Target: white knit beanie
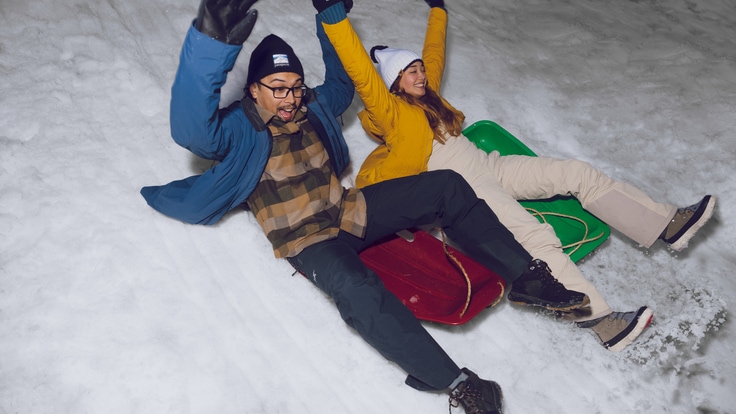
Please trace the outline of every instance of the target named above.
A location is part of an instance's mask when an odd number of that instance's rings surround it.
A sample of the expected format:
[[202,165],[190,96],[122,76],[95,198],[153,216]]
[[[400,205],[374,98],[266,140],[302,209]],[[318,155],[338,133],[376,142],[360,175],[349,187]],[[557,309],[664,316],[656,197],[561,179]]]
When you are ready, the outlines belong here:
[[385,46],[374,46],[370,52],[371,57],[374,62],[378,63],[378,70],[387,87],[390,89],[392,85],[399,75],[399,73],[418,60],[422,60],[420,56],[413,52],[408,50],[389,48]]

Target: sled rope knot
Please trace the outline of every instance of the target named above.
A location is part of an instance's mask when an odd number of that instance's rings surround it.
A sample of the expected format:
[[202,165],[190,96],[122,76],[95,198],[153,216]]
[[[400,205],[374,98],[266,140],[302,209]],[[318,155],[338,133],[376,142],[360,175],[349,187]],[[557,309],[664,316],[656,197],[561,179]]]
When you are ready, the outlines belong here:
[[525,208],[528,212],[539,219],[544,223],[549,224],[547,221],[545,216],[555,216],[574,220],[582,223],[585,229],[584,235],[582,239],[576,242],[562,246],[562,249],[574,248],[566,254],[571,255],[577,251],[580,247],[586,243],[592,242],[599,239],[605,235],[604,231],[599,235],[588,239],[589,231],[589,226],[585,221],[578,217],[570,215],[551,212],[541,212],[532,208]]

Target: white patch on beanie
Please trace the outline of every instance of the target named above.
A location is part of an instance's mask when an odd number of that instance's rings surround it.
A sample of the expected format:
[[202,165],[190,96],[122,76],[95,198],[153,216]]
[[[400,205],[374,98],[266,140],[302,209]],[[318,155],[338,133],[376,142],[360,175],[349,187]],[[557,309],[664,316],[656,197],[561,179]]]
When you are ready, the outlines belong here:
[[273,56],[272,54],[273,63],[275,68],[282,66],[289,66],[289,60],[287,55],[285,54],[274,54]]
[[378,69],[385,84],[389,89],[398,76],[400,72],[407,68],[411,64],[415,61],[420,60],[422,58],[412,51],[402,49],[384,48],[386,49],[375,50],[374,55],[379,65]]

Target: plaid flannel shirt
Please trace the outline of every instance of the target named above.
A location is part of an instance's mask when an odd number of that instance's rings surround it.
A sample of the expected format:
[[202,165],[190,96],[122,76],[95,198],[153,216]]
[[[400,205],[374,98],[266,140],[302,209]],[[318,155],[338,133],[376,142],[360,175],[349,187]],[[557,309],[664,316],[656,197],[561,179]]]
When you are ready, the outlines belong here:
[[344,189],[332,169],[327,152],[323,146],[318,135],[306,117],[306,106],[298,111],[293,121],[286,123],[256,104],[259,114],[273,136],[273,147],[268,161],[259,183],[247,200],[249,206],[273,247],[275,256],[279,258],[295,256],[308,246],[336,237],[341,229],[359,237],[364,237],[366,222],[366,204],[362,193],[354,188]]

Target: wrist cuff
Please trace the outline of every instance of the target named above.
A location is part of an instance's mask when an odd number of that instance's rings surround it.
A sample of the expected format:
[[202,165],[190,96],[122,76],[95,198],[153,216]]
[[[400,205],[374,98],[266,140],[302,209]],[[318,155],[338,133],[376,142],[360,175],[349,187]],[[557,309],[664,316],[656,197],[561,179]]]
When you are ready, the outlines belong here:
[[347,14],[345,10],[344,3],[340,1],[319,13],[321,19],[324,23],[331,24],[335,24],[347,18]]

